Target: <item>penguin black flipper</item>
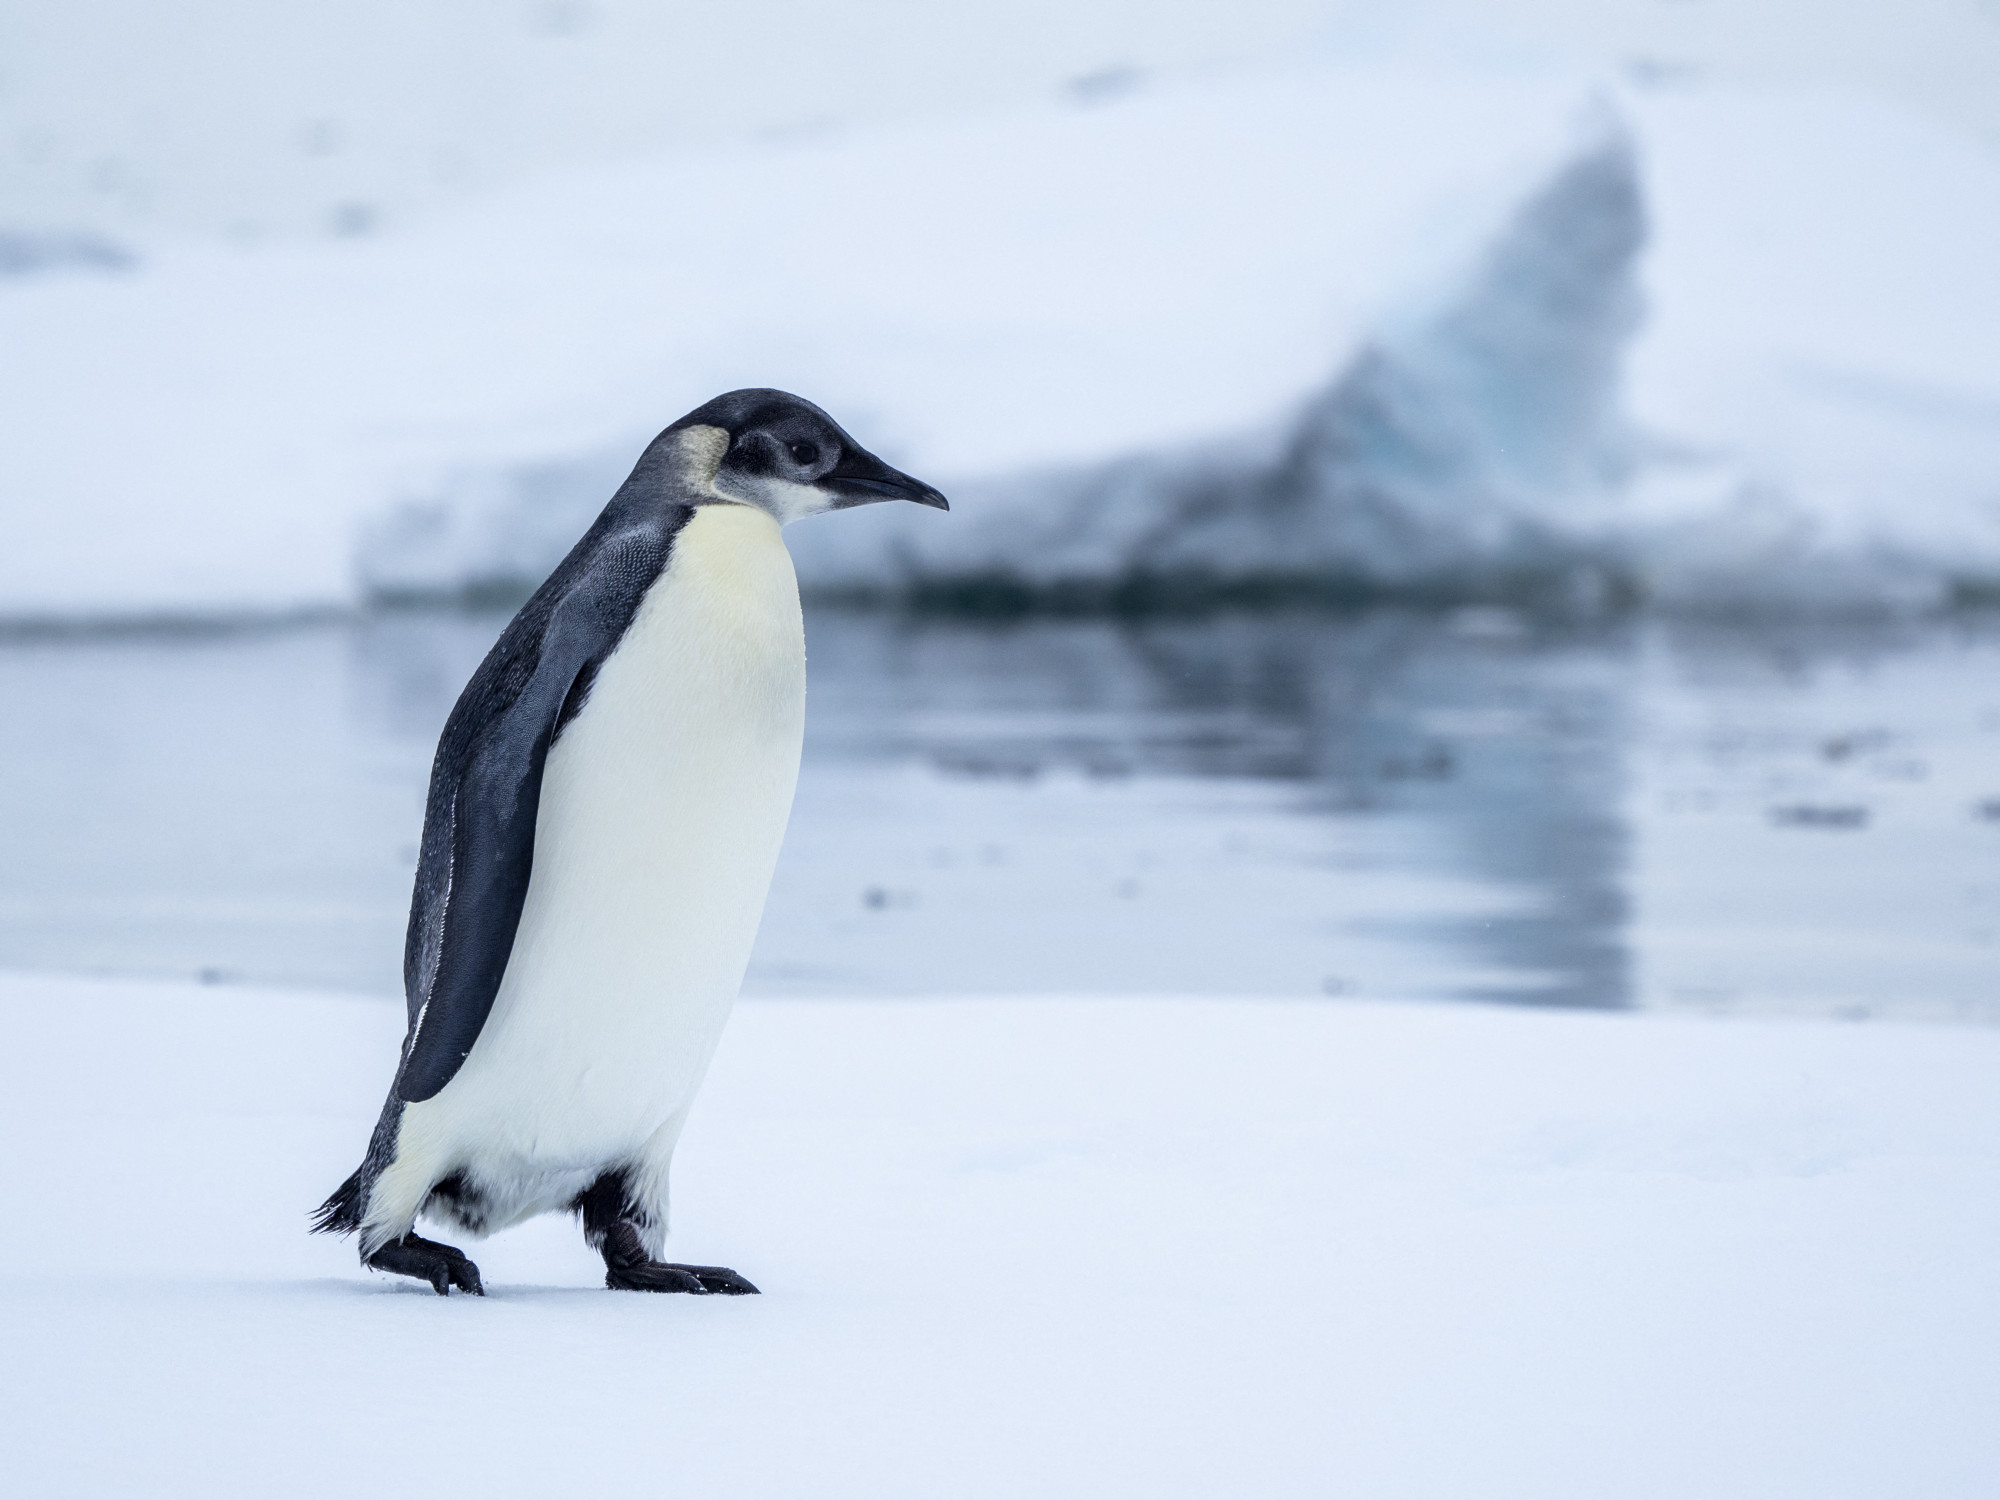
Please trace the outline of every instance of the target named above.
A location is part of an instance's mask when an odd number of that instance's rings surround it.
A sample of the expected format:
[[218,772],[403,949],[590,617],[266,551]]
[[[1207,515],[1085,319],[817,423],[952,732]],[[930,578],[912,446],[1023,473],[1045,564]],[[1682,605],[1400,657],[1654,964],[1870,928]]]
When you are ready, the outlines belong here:
[[532,873],[537,810],[548,751],[587,696],[598,666],[616,648],[650,587],[662,573],[675,536],[693,512],[688,506],[622,505],[623,491],[515,618],[470,680],[448,719],[434,763],[404,959],[409,1028],[392,1098],[407,1104],[431,1099],[454,1078],[489,1016],[510,956]]

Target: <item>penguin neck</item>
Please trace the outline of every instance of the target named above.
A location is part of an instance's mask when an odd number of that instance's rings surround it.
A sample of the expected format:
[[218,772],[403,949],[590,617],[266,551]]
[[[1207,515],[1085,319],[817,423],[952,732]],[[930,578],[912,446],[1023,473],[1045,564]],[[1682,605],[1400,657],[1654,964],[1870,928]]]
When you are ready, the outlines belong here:
[[772,730],[795,744],[799,732],[804,688],[804,631],[796,575],[777,520],[759,508],[730,503],[700,504],[676,536],[666,569],[641,606],[627,639],[633,653],[648,656],[659,650],[674,656],[694,648],[722,676],[713,689],[724,696],[713,711],[719,723],[727,718],[726,704],[735,699],[741,713],[773,715]]

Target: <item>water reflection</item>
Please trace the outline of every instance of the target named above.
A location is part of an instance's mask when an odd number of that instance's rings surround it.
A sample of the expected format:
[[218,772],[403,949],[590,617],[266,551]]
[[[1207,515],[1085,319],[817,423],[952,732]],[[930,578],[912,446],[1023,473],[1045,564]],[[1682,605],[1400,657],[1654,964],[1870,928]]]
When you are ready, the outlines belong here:
[[[1485,611],[981,625],[814,611],[807,772],[749,985],[761,992],[1200,991],[1459,998],[1609,1008],[1635,1005],[1986,1016],[1994,1010],[2000,877],[2000,723],[2000,641],[1989,621],[1746,630],[1628,622],[1568,627]],[[415,612],[266,634],[17,641],[0,646],[0,692],[36,710],[0,721],[0,818],[11,856],[0,871],[0,964],[253,978],[393,991],[428,757],[445,713],[503,617]]]
[[[1000,630],[836,617],[815,622],[814,745],[819,754],[923,762],[942,775],[1024,780],[1048,776],[1238,779],[1284,788],[1288,813],[1320,836],[1291,879],[1324,897],[1316,930],[1391,940],[1451,958],[1457,974],[1432,993],[1612,1008],[1629,999],[1623,944],[1622,699],[1633,647],[1629,628],[1579,634],[1531,630],[1505,616],[1474,613],[1451,617],[1384,612],[1356,618],[1256,616],[1197,623],[1041,623]],[[1345,866],[1351,874],[1377,868],[1452,885],[1452,898],[1385,911],[1378,900],[1344,911],[1353,894],[1314,870]],[[1468,883],[1487,887],[1493,899],[1466,906],[1461,892]],[[1334,941],[1320,966],[1337,977],[1346,965]]]

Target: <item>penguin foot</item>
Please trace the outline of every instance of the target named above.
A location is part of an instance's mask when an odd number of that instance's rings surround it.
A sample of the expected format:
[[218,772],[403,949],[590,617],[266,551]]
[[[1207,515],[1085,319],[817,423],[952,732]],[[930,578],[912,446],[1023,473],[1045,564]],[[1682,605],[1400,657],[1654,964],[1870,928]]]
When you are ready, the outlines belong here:
[[619,1220],[605,1235],[601,1247],[607,1267],[606,1286],[611,1289],[729,1295],[757,1295],[759,1289],[729,1268],[675,1264],[651,1260],[642,1247],[637,1227],[628,1220]]
[[463,1253],[453,1247],[424,1239],[413,1234],[408,1234],[386,1243],[365,1260],[370,1267],[427,1281],[441,1297],[447,1295],[452,1287],[474,1295],[484,1295],[478,1268]]
[[648,1261],[635,1266],[609,1268],[605,1284],[611,1289],[729,1295],[757,1295],[760,1290],[731,1269],[720,1267],[695,1266]]

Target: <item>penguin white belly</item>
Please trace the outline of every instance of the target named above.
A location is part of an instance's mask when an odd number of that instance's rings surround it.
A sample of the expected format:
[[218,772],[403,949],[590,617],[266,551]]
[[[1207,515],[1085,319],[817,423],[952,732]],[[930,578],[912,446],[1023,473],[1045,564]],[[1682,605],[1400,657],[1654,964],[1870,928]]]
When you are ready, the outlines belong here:
[[540,796],[531,881],[508,966],[489,1017],[457,1076],[433,1099],[407,1106],[373,1220],[414,1213],[432,1184],[461,1171],[484,1200],[486,1230],[566,1205],[604,1169],[628,1164],[664,1209],[666,1163],[730,1011],[750,955],[795,791],[804,722],[804,642],[796,579],[776,522],[762,511],[735,505],[701,506],[674,539],[668,565],[599,672],[585,705],[551,749]]

